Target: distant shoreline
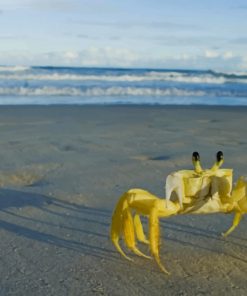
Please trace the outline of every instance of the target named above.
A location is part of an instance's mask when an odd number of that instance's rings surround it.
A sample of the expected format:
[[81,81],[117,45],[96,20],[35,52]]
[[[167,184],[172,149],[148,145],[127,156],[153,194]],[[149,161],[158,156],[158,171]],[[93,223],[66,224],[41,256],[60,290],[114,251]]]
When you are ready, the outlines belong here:
[[3,108],[58,108],[84,108],[82,109],[89,108],[91,109],[96,108],[120,108],[118,109],[125,108],[133,108],[167,109],[210,109],[214,108],[219,109],[246,109],[247,111],[247,106],[245,105],[202,105],[198,104],[186,105],[168,104],[170,105],[154,104],[5,104],[0,105],[0,109]]

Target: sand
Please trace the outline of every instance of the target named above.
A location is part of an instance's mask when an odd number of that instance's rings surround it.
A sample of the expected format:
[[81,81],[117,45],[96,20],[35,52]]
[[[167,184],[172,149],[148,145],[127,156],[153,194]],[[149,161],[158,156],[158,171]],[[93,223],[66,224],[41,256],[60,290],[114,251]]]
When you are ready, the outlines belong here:
[[[247,108],[239,107],[155,107],[136,106],[38,107],[28,106],[24,107],[0,107],[0,157],[1,161],[0,178],[0,295],[74,295],[246,295],[247,247],[246,219],[242,221],[238,229],[225,240],[219,235],[231,225],[232,215],[178,216],[161,221],[161,258],[170,272],[170,276],[161,273],[154,260],[149,260],[132,255],[126,251],[135,260],[131,263],[124,259],[116,252],[109,239],[109,228],[113,209],[120,195],[130,188],[139,187],[150,191],[160,197],[164,197],[164,179],[170,172],[191,167],[191,152],[200,151],[203,167],[210,167],[214,161],[216,152],[221,149],[225,155],[224,168],[234,168],[234,181],[241,175],[247,174],[247,141],[246,137],[247,115]],[[144,252],[149,253],[147,246],[139,246]]]

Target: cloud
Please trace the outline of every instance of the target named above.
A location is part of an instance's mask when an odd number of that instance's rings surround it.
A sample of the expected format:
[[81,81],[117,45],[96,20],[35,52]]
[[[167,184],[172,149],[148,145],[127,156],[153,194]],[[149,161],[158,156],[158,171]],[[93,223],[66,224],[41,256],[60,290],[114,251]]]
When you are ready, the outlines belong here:
[[[175,36],[171,35],[171,31],[165,32],[146,32],[146,34],[142,33],[138,30],[139,31],[133,31],[127,34],[118,34],[118,32],[111,31],[103,34],[99,34],[97,30],[95,31],[89,31],[89,33],[81,33],[77,34],[73,33],[67,33],[69,32],[63,34],[65,37],[82,39],[86,40],[109,41],[139,42],[138,43],[140,47],[140,42],[144,42],[150,44],[157,44],[160,48],[160,46],[165,47],[163,46],[170,47],[178,46],[189,47],[196,46],[197,48],[201,48],[209,45],[210,44],[217,44],[221,45],[226,43],[226,38],[219,38],[212,36],[202,38],[198,36],[186,36],[186,34],[180,34],[180,36]],[[213,46],[212,48],[220,49],[220,46]]]
[[206,50],[205,53],[205,57],[211,59],[211,58],[215,58],[219,57],[219,53],[217,51],[211,50]]
[[74,60],[78,59],[78,55],[79,56],[77,52],[72,51],[68,51],[64,53],[64,58],[70,60]]
[[130,50],[126,48],[117,48],[107,47],[99,48],[95,47],[91,47],[81,52],[80,51],[78,58],[81,65],[85,66],[89,64],[93,66],[105,65],[106,66],[113,66],[115,65],[123,67],[129,67],[133,65],[139,60],[139,56],[137,52]]
[[73,21],[73,23],[76,23],[85,26],[93,26],[106,27],[110,27],[124,29],[128,29],[137,27],[137,28],[141,27],[151,29],[149,28],[158,29],[172,29],[189,30],[193,29],[194,30],[199,30],[203,29],[200,26],[191,24],[181,23],[158,21],[152,20],[154,21],[144,21],[146,22],[140,21],[110,21]]
[[0,64],[15,65],[34,65],[69,66],[120,67],[136,67],[140,68],[144,67],[155,68],[205,69],[209,69],[223,71],[235,71],[247,69],[247,56],[236,55],[230,51],[219,52],[207,49],[207,51],[196,54],[187,53],[187,52],[171,55],[160,54],[156,53],[151,55],[145,52],[136,50],[131,50],[127,48],[99,47],[89,47],[79,51],[72,50],[57,52],[51,52],[36,54],[31,54],[28,52],[0,52]]
[[224,52],[222,56],[223,56],[224,59],[231,59],[235,56],[234,55],[231,51],[227,51],[225,52]]
[[[105,39],[113,41],[120,40],[124,38],[119,36],[114,35],[110,35],[106,37],[107,36],[100,36],[98,35],[96,36],[84,34],[79,34],[75,35],[75,38],[76,37],[80,39],[97,40],[103,40]],[[68,35],[70,36],[74,36],[74,35]]]
[[[130,37],[128,38],[132,38],[144,40],[148,40],[156,42],[161,45],[170,46],[179,46],[179,47],[183,46],[190,47],[195,46],[198,48],[205,47],[209,45],[210,44],[214,44],[220,45],[225,43],[227,39],[223,38],[220,38],[212,36],[205,36],[202,38],[199,33],[199,35],[191,36],[187,36],[187,35],[183,33],[178,36],[174,36],[170,34],[170,32],[167,34],[163,33],[163,34],[142,35]],[[218,46],[214,46],[214,48],[216,47]]]
[[63,0],[44,0],[40,1],[34,0],[10,0],[12,1],[5,0],[1,0],[1,11],[8,10],[14,10],[18,9],[19,10],[27,8],[37,10],[48,10],[55,11],[53,10],[60,11],[65,11],[76,10],[79,6],[79,2],[75,0],[69,0],[71,1]]
[[140,60],[141,56],[137,52],[124,48],[116,48],[106,47],[100,48],[94,47],[90,47],[80,51],[76,51],[54,52],[50,52],[38,54],[31,54],[28,52],[23,51],[21,52],[0,52],[0,64],[12,64],[35,65],[50,65],[61,66],[65,65],[70,66],[112,66],[129,67],[141,62]]
[[235,56],[232,51],[225,51],[223,52],[215,50],[213,50],[209,49],[205,51],[205,57],[208,59],[214,59],[229,60],[234,58]]

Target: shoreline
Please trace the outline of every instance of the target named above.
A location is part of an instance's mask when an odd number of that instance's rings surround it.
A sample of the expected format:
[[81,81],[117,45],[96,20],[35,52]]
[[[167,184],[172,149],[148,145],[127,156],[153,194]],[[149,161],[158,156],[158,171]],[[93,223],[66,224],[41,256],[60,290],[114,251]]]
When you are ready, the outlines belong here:
[[76,107],[80,108],[87,107],[121,107],[135,107],[166,108],[197,108],[210,108],[214,107],[219,108],[246,108],[247,110],[247,105],[226,105],[194,104],[187,104],[189,105],[183,104],[150,104],[138,104],[132,103],[122,104],[106,103],[98,104],[94,103],[90,104],[73,104],[67,103],[69,104],[4,104],[0,105],[1,108],[8,107],[59,107]]

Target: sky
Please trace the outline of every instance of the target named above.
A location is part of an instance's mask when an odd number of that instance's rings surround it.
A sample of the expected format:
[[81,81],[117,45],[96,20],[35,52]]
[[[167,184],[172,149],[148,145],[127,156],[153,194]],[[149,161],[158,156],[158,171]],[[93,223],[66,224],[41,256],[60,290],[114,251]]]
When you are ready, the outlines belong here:
[[34,65],[106,67],[168,68],[179,69],[208,69],[232,72],[247,72],[247,0],[209,0],[205,1],[195,0],[87,0],[0,0],[0,65]]

